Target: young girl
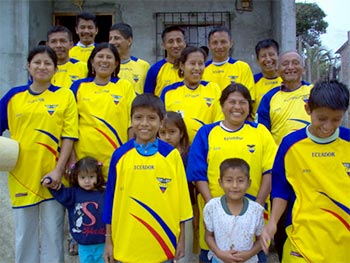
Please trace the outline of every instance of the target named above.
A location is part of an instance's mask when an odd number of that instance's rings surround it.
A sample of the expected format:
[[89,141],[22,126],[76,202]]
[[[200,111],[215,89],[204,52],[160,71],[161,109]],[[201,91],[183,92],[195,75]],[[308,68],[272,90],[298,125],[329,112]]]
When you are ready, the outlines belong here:
[[178,149],[183,159],[185,167],[187,164],[187,155],[189,147],[189,138],[184,120],[180,114],[173,111],[168,111],[165,115],[160,128],[159,133],[159,137],[170,144],[174,147]]
[[160,96],[164,103],[167,111],[171,111],[180,112],[185,122],[190,141],[191,143],[198,129],[203,125],[212,123],[223,119],[223,117],[219,102],[221,91],[219,87],[216,83],[212,82],[203,81],[202,77],[205,67],[206,54],[201,48],[190,46],[185,48],[182,52],[178,62],[179,76],[184,78],[184,81],[177,82],[165,87]]
[[[180,114],[173,111],[168,111],[165,115],[159,130],[159,135],[160,139],[167,142],[173,146],[178,149],[182,157],[185,169],[187,165],[187,155],[190,145],[189,138],[184,120]],[[190,256],[192,252],[196,252],[195,249],[197,247],[195,242],[199,240],[195,238],[193,243],[193,236],[196,236],[196,231],[198,224],[198,215],[196,218],[196,211],[198,210],[196,206],[196,194],[194,184],[190,183],[188,184],[194,215],[193,225],[190,221],[185,223],[185,239],[186,237],[185,246],[185,256],[182,260],[184,262],[188,262],[191,260]]]
[[[80,160],[72,167],[72,171],[70,177],[71,188],[67,188],[63,185],[59,190],[49,189],[56,200],[66,207],[68,212],[71,236],[78,242],[78,250],[80,262],[100,263],[104,263],[102,256],[104,250],[105,232],[105,225],[102,221],[102,214],[105,194],[104,189],[105,181],[102,172],[102,163],[91,157],[85,157]],[[52,180],[50,177],[45,177],[43,182]]]

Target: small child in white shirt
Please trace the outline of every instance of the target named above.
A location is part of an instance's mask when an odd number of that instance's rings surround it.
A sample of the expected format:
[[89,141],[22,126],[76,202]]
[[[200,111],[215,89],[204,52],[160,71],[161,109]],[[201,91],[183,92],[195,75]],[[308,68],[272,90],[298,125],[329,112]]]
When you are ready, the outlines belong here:
[[259,204],[253,201],[248,200],[245,196],[246,191],[249,187],[251,182],[249,174],[249,164],[240,158],[231,158],[223,161],[220,166],[220,176],[219,183],[226,195],[212,199],[204,206],[204,220],[206,228],[205,238],[207,243],[211,250],[208,255],[209,259],[212,258],[212,263],[235,262],[258,262],[257,253],[262,249],[259,240],[264,224],[263,212],[264,208]]

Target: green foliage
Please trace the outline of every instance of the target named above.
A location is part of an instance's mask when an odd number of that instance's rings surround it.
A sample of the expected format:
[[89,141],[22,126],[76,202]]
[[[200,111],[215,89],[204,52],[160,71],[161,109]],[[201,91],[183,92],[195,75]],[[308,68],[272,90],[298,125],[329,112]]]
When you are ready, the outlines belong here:
[[323,19],[327,16],[322,9],[315,3],[296,3],[296,31],[297,37],[301,37],[305,43],[306,42],[309,46],[319,45],[317,46],[321,46],[320,35],[325,33],[328,26],[328,23]]

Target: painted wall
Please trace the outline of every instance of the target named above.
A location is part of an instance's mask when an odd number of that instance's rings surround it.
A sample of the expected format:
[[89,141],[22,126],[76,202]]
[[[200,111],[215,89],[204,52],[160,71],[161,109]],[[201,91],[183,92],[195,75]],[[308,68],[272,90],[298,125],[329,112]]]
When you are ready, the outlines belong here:
[[294,0],[253,0],[253,12],[238,12],[235,7],[235,1],[215,0],[210,1],[200,0],[177,1],[171,0],[101,0],[97,1],[91,0],[83,1],[82,9],[72,3],[80,1],[64,0],[37,0],[33,1],[23,0],[0,0],[0,6],[2,13],[0,17],[0,26],[3,37],[0,43],[0,75],[1,79],[0,96],[10,87],[25,83],[28,74],[24,68],[28,50],[42,40],[46,39],[46,31],[53,22],[53,13],[78,13],[82,10],[97,13],[112,13],[115,17],[115,22],[124,22],[129,24],[133,27],[134,35],[134,41],[132,49],[132,54],[148,61],[152,64],[156,61],[156,23],[155,12],[229,12],[231,18],[230,22],[234,44],[232,57],[243,60],[249,63],[254,73],[260,72],[256,63],[254,47],[259,40],[272,37],[279,41],[283,50],[295,47],[295,15]]

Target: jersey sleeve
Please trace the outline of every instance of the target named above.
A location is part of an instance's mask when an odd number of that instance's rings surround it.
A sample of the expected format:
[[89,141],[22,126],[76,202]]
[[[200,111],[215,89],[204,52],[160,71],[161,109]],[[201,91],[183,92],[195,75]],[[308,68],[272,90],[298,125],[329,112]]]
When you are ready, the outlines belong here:
[[144,93],[153,93],[154,95],[156,85],[158,72],[159,71],[155,66],[150,67],[150,68],[147,73],[144,86]]
[[271,131],[271,127],[270,110],[270,96],[267,95],[270,93],[268,93],[264,95],[261,101],[257,111],[257,121],[262,124],[270,131]]
[[208,181],[207,173],[208,167],[207,161],[208,149],[208,138],[207,125],[203,125],[199,130],[195,136],[192,144],[189,151],[188,158],[188,163],[186,172],[187,176],[187,179],[189,182],[194,181]]
[[263,152],[264,152],[263,156],[262,165],[263,175],[271,172],[275,158],[277,150],[277,146],[271,134],[264,125],[259,125],[260,127],[263,138]]
[[74,188],[66,188],[63,184],[59,190],[49,189],[50,192],[57,201],[65,207],[68,208],[69,206],[73,206],[75,203],[75,199]]
[[67,91],[67,97],[68,95],[67,102],[67,106],[65,112],[64,118],[64,122],[62,134],[62,138],[68,139],[72,139],[76,140],[78,137],[78,113],[76,101],[75,101],[73,93],[69,90],[65,90],[63,91]]
[[287,200],[292,196],[293,192],[293,190],[291,186],[288,182],[286,178],[285,163],[285,155],[286,155],[289,148],[288,144],[283,141],[282,142],[278,149],[274,163],[272,171],[272,183],[271,198],[281,198]]
[[183,222],[189,220],[193,217],[192,207],[187,183],[186,176],[182,159],[179,152],[176,150],[174,150],[174,154],[176,154],[176,160],[175,158],[176,164],[177,176],[179,187],[179,198],[181,206],[180,218],[181,222]]

